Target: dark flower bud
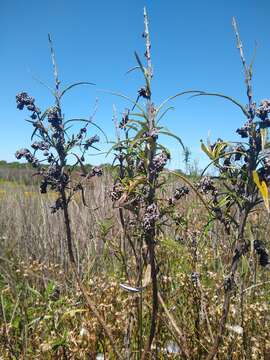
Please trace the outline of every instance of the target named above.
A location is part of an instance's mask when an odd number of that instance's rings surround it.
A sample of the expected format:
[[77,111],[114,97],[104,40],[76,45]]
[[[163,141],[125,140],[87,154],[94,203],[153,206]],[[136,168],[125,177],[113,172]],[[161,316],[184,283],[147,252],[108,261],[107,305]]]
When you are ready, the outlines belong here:
[[243,138],[247,138],[249,135],[250,128],[250,124],[249,123],[245,123],[243,127],[237,129],[236,132],[237,133]]
[[26,106],[33,105],[35,100],[34,98],[29,97],[29,96],[26,92],[22,92],[16,95],[17,108],[21,110]]
[[41,181],[40,188],[40,193],[47,193],[47,188],[48,184],[47,179],[46,181],[45,179]]
[[228,292],[233,290],[233,289],[236,285],[234,279],[230,276],[229,276],[225,278],[223,286],[224,286],[225,293],[226,292]]
[[129,120],[129,110],[126,110],[122,117],[122,119],[120,123],[119,124],[119,128],[123,129],[128,122]]
[[28,105],[27,108],[29,111],[35,111],[35,107],[32,103],[31,105]]
[[53,206],[49,207],[51,208],[51,213],[56,213],[58,210],[63,209],[63,203],[61,198],[58,198]]
[[143,172],[145,171],[145,164],[143,160],[141,158],[138,162],[137,167],[138,171]]
[[18,102],[17,107],[19,110],[23,110],[24,106],[24,104],[23,103],[19,103]]
[[259,257],[259,261],[260,265],[264,267],[268,265],[269,263],[269,256],[268,252],[265,247],[262,241],[258,240],[255,240],[254,243],[254,248]]
[[49,144],[44,141],[40,141],[42,142],[34,142],[31,146],[32,148],[36,150],[40,150],[45,151],[43,150],[48,150],[50,146],[49,145]]
[[100,139],[99,138],[97,135],[93,135],[95,136],[88,138],[90,139],[87,139],[84,145],[84,149],[86,150],[90,149],[88,148],[91,147],[94,143],[99,142]]
[[149,89],[148,89],[144,87],[143,87],[139,89],[138,92],[138,96],[141,97],[148,99],[150,98],[150,94]]
[[48,156],[47,160],[49,164],[50,163],[54,161],[54,157],[52,153]]
[[60,116],[58,106],[57,108],[56,106],[49,109],[47,114],[48,120],[51,124],[54,127],[58,127],[61,123],[61,118]]
[[16,159],[22,159],[20,158],[24,157],[29,153],[31,152],[27,149],[21,149],[17,151],[16,151],[15,155]]
[[242,153],[246,150],[242,147],[244,146],[238,146],[235,148],[235,152],[237,152],[235,155],[235,161],[239,161],[243,155]]
[[180,199],[188,194],[189,194],[189,189],[186,185],[182,186],[176,189],[174,193],[173,198],[169,199],[169,204],[173,204],[175,200],[176,201]]

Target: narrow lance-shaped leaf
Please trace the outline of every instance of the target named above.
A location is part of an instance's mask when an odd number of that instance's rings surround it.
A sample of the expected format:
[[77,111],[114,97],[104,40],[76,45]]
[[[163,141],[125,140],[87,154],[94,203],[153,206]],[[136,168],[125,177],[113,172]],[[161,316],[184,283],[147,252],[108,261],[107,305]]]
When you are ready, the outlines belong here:
[[182,141],[178,136],[174,134],[169,131],[168,131],[163,130],[159,131],[159,134],[165,135],[171,137],[175,139],[180,143],[184,150],[185,150],[185,147]]
[[73,88],[80,85],[95,85],[94,83],[88,82],[76,82],[78,83],[74,83],[66,87],[61,93],[59,97],[59,99],[61,99],[65,93],[72,89]]
[[246,117],[249,118],[250,114],[249,113],[245,107],[245,106],[240,103],[240,102],[229,96],[217,93],[210,93],[202,92],[198,94],[194,94],[191,98],[199,96],[211,96],[220,97],[226,99],[230,101],[240,108]]
[[215,157],[212,151],[204,144],[202,140],[201,141],[201,148],[204,153],[212,160],[216,159],[215,158]]
[[260,182],[259,176],[256,170],[254,170],[253,173],[253,178],[254,182],[257,186],[261,194],[266,208],[268,212],[270,212],[269,205],[269,198],[268,189],[266,184],[265,181]]

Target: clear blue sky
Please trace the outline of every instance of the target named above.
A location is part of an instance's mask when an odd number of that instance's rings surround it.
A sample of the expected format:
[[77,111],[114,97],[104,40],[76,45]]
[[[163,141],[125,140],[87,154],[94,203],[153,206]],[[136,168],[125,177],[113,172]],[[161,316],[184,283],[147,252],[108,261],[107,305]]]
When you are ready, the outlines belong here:
[[[67,96],[63,106],[67,117],[90,115],[96,98],[100,98],[96,120],[112,140],[114,136],[112,121],[112,105],[115,104],[120,113],[127,105],[119,99],[98,91],[99,88],[115,90],[134,96],[143,82],[139,74],[135,72],[125,76],[126,71],[135,65],[134,49],[143,55],[144,45],[141,35],[143,31],[143,5],[147,6],[150,18],[152,45],[152,54],[155,76],[153,82],[154,101],[158,103],[164,98],[177,92],[190,89],[224,92],[246,103],[242,69],[231,24],[231,16],[236,16],[248,60],[252,57],[255,41],[259,42],[254,68],[254,81],[255,97],[257,101],[269,97],[270,63],[270,29],[269,22],[270,4],[269,0],[191,0],[187,1],[173,0],[135,0],[94,1],[88,0],[52,0],[40,1],[0,0],[0,42],[1,46],[0,67],[1,104],[0,111],[1,130],[0,135],[0,159],[14,161],[14,153],[18,148],[29,146],[32,127],[23,120],[27,114],[16,109],[15,94],[23,90],[35,97],[39,106],[43,109],[51,104],[51,100],[46,89],[33,79],[33,75],[49,84],[53,83],[50,58],[46,34],[51,33],[54,41],[61,80],[65,85],[74,81],[94,81],[98,86],[89,88],[85,87],[74,89],[73,93]],[[165,123],[174,132],[181,137],[185,144],[191,148],[194,158],[200,159],[200,164],[204,165],[206,160],[200,149],[199,139],[207,137],[209,130],[213,140],[218,137],[228,140],[236,138],[235,129],[240,126],[244,119],[240,111],[232,105],[221,99],[200,98],[189,100],[180,98],[172,103],[176,110],[168,114]],[[181,167],[181,150],[175,141],[165,140],[172,151],[173,159],[171,166]],[[87,160],[93,163],[108,161],[101,157],[92,157]]]

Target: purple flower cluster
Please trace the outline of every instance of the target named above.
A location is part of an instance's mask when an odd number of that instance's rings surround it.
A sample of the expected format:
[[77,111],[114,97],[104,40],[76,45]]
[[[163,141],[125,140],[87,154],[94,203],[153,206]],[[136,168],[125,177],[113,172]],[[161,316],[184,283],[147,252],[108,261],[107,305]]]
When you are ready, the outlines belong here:
[[27,149],[19,149],[15,154],[16,159],[20,160],[18,159],[24,158],[26,159],[28,163],[33,164],[31,165],[35,168],[39,167],[40,164],[37,158]]
[[155,174],[163,170],[169,158],[169,154],[163,151],[162,152],[154,156],[152,164],[150,171]]
[[47,115],[48,121],[52,126],[56,128],[59,127],[62,122],[62,119],[60,115],[59,108],[57,106],[53,106],[55,107],[52,107],[48,110]]
[[175,191],[173,197],[169,199],[169,204],[171,205],[175,203],[176,201],[189,194],[189,190],[190,191],[188,187],[184,185],[180,187],[175,189]]
[[94,167],[90,170],[90,171],[87,176],[87,178],[91,178],[92,177],[97,176],[99,177],[103,175],[103,169],[101,167],[97,166],[96,166]]
[[123,185],[119,182],[118,182],[114,184],[112,190],[110,192],[110,196],[112,200],[112,201],[116,201],[120,199],[122,195],[124,190]]
[[270,101],[269,99],[265,99],[261,101],[260,105],[256,110],[256,115],[263,121],[265,121],[268,117],[269,112],[270,114]]
[[39,113],[40,115],[40,111],[38,107],[36,107],[34,98],[29,96],[26,92],[22,92],[18,94],[17,93],[16,98],[17,107],[19,110],[23,110],[26,106],[28,110],[32,112],[31,118],[34,119],[36,119],[38,115]]
[[149,231],[153,229],[156,221],[158,220],[160,215],[157,205],[153,203],[147,207],[145,212],[143,222],[143,226],[146,231]]
[[206,194],[211,191],[211,192],[215,192],[216,191],[216,187],[215,187],[213,182],[210,177],[207,176],[203,178],[197,183],[197,187],[202,193]]
[[43,193],[47,193],[47,187],[50,186],[52,190],[62,191],[60,190],[67,185],[69,181],[69,177],[65,172],[61,171],[61,166],[60,168],[59,164],[55,163],[50,165],[47,170],[43,169],[40,173],[41,176],[42,174],[42,179],[40,187],[40,192]]
[[159,130],[156,128],[151,129],[153,130],[148,131],[143,134],[143,137],[150,137],[154,140],[157,140],[158,138],[158,134]]

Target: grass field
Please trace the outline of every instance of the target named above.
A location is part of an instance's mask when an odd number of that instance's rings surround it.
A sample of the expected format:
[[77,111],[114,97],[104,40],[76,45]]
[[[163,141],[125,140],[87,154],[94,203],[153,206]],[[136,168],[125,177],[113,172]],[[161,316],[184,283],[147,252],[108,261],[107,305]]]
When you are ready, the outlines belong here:
[[[113,359],[110,345],[100,325],[88,309],[75,283],[67,260],[65,240],[61,212],[51,215],[49,207],[55,196],[53,192],[44,195],[40,194],[36,185],[25,185],[21,182],[0,180],[0,237],[1,241],[0,264],[1,269],[0,282],[1,299],[0,326],[0,352],[3,359],[95,359],[98,353],[105,354],[107,359]],[[157,335],[152,347],[158,359],[181,359],[179,352],[179,337],[168,319],[168,313],[172,315],[181,331],[185,333],[192,359],[200,359],[206,355],[215,334],[222,309],[223,282],[233,250],[234,236],[226,234],[220,225],[215,222],[206,227],[208,215],[194,194],[190,194],[178,204],[177,211],[179,218],[178,225],[169,224],[163,233],[158,234],[157,259],[159,266],[159,287],[166,306],[160,309],[157,327]],[[102,314],[113,335],[115,343],[125,355],[132,358],[136,356],[138,294],[125,291],[119,284],[127,282],[123,261],[124,255],[132,278],[133,259],[128,256],[130,250],[122,237],[118,213],[108,195],[112,177],[107,173],[101,178],[91,178],[86,191],[86,201],[89,207],[85,207],[76,197],[70,206],[74,241],[79,272],[89,294]],[[253,248],[242,259],[222,345],[219,352],[219,359],[267,359],[270,355],[269,327],[270,323],[269,308],[270,296],[269,270],[259,267]],[[259,208],[249,219],[245,236],[251,241],[259,238],[268,244],[269,220]],[[143,314],[146,334],[151,298],[151,292],[147,285],[143,292]],[[172,191],[178,180],[170,178],[162,196]],[[199,273],[199,281],[194,281],[194,273]]]

